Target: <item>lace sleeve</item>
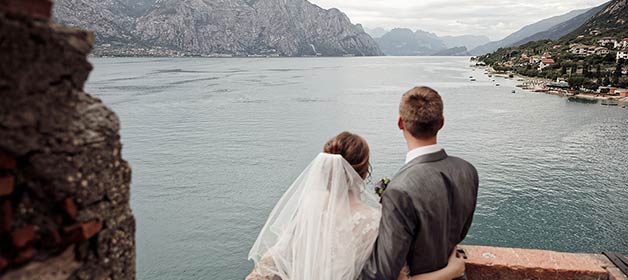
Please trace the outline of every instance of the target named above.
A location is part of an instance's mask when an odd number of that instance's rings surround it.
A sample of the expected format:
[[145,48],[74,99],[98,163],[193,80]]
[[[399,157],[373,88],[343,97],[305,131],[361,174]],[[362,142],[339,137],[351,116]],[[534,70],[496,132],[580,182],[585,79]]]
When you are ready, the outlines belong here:
[[275,280],[280,278],[275,276],[272,272],[275,266],[273,261],[270,256],[266,255],[256,265],[254,269],[244,280]]
[[358,237],[357,241],[360,241],[355,246],[356,254],[358,262],[358,270],[359,272],[371,253],[376,239],[377,239],[379,226],[381,216],[380,212],[374,209],[365,209],[355,213],[353,217],[353,234]]

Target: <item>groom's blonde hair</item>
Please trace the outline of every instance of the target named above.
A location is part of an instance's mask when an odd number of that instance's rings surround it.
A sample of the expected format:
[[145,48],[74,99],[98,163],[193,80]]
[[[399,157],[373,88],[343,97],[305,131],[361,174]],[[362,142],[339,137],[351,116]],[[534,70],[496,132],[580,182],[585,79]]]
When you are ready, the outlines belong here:
[[443,103],[440,95],[436,91],[428,87],[423,86],[417,87],[410,90],[403,95],[400,105],[400,116],[403,122],[404,128],[414,137],[418,139],[424,139],[434,137],[442,127],[443,121]]

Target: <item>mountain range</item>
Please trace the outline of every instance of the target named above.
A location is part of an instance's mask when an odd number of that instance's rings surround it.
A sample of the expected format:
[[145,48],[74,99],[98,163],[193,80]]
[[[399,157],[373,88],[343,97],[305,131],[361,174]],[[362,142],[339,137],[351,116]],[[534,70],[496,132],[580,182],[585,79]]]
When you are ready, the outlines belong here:
[[433,33],[421,30],[413,31],[407,28],[395,28],[389,31],[379,27],[372,29],[365,28],[365,31],[375,39],[382,50],[387,55],[395,56],[430,55],[440,55],[444,53],[450,53],[458,55],[468,55],[467,50],[489,42],[491,40],[486,36],[469,35],[455,36],[439,36]]
[[[495,51],[499,48],[517,46],[536,40],[548,39],[555,40],[574,32],[608,6],[608,3],[589,9],[576,10],[528,25],[501,40],[492,42],[485,36],[468,35],[458,36],[439,36],[433,33],[421,30],[414,31],[406,28],[395,28],[389,31],[382,28],[369,29],[352,23],[346,15],[337,9],[323,9],[305,0],[56,0],[54,8],[54,19],[61,23],[94,31],[96,35],[96,48],[123,49],[163,49],[191,55],[231,55],[240,56],[255,55],[278,56],[349,56],[398,55],[479,55]],[[606,24],[624,26],[621,22],[607,22]]]
[[517,46],[522,45],[529,42],[548,39],[552,40],[556,40],[574,31],[594,16],[608,5],[608,2],[599,6],[589,9],[575,10],[562,15],[549,18],[526,26],[508,36],[501,40],[488,43],[473,49],[469,52],[473,55],[480,55],[496,51],[498,48]]
[[591,18],[572,32],[561,38],[561,41],[568,43],[578,41],[579,37],[584,36],[586,37],[594,31],[596,32],[596,37],[612,37],[617,39],[628,37],[628,0],[614,0],[608,3],[607,3]]
[[446,49],[445,44],[440,40],[436,34],[427,32],[420,30],[415,31],[405,28],[396,28],[384,34],[382,37],[375,39],[382,50],[386,55],[395,56],[419,56],[430,55],[436,52]]
[[382,50],[387,55],[400,56],[413,55],[443,55],[447,54],[466,55],[480,55],[496,51],[498,48],[517,46],[533,41],[549,39],[556,40],[576,30],[608,5],[607,3],[593,8],[575,10],[562,15],[551,17],[526,26],[502,39],[497,41],[490,41],[488,37],[484,36],[465,35],[461,36],[441,36],[422,30],[413,31],[406,28],[396,28],[387,32],[382,28],[366,29],[367,33],[374,37]]
[[217,1],[195,0],[57,0],[54,7],[54,19],[61,23],[94,31],[96,35],[96,44],[102,46],[146,48],[161,48],[179,51],[194,55],[258,55],[303,56],[319,55],[328,56],[370,56],[383,54],[374,40],[366,33],[360,25],[354,25],[345,14],[336,9],[323,9],[305,0],[223,0]]
[[603,86],[609,86],[623,88],[628,88],[628,78],[625,73],[628,62],[625,58],[626,46],[626,41],[628,37],[628,0],[614,0],[606,4],[584,23],[568,34],[557,40],[549,40],[545,39],[534,41],[518,46],[500,48],[495,52],[478,57],[478,60],[498,71],[509,72],[531,77],[539,77],[551,80],[562,79],[566,80],[571,88],[576,90],[583,88],[594,91]]

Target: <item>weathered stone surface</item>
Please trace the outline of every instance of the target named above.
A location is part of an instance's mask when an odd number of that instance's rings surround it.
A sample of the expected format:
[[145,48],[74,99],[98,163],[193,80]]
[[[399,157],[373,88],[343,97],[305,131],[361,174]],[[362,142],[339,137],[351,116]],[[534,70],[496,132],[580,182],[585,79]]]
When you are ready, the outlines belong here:
[[74,201],[75,200],[71,197],[67,197],[63,202],[63,207],[66,213],[70,219],[76,219],[78,212],[76,204]]
[[549,279],[600,280],[605,279],[609,279],[609,274],[599,255],[585,254],[564,253],[549,251],[525,249],[505,248],[474,246],[461,246],[465,251],[468,257],[466,261],[466,271],[470,280],[481,279]]
[[33,240],[35,239],[35,230],[34,226],[30,225],[27,225],[12,232],[11,237],[11,239],[15,248],[21,248],[25,246]]
[[41,262],[33,262],[22,268],[22,269],[9,272],[3,277],[7,279],[18,280],[40,279],[53,280],[61,280],[68,279],[71,275],[81,264],[75,260],[74,246],[71,246],[60,255]]
[[14,178],[11,176],[3,176],[5,177],[0,177],[0,196],[3,196],[8,195],[12,193],[14,189]]
[[50,18],[51,13],[52,1],[50,0],[2,0],[0,3],[0,12],[26,15],[30,17],[35,18],[46,20]]
[[0,169],[15,169],[17,165],[15,159],[8,155],[4,153],[0,152]]
[[7,200],[3,200],[5,201],[0,202],[0,233],[4,234],[9,232],[11,228],[13,213],[12,205],[11,201]]
[[609,280],[628,280],[628,276],[626,275],[617,267],[604,255],[595,255],[595,256],[606,270],[608,271],[609,275]]
[[[0,257],[3,261],[0,271],[0,279],[131,279],[135,277],[134,219],[129,206],[129,188],[131,172],[127,162],[122,159],[118,117],[98,100],[83,91],[83,86],[92,68],[86,59],[95,38],[91,33],[55,24],[32,15],[37,12],[26,9],[12,12],[23,7],[17,4],[11,9],[0,9],[0,143],[0,177],[12,177],[13,190],[2,187],[4,196],[0,196]],[[74,224],[75,230],[63,231]]]

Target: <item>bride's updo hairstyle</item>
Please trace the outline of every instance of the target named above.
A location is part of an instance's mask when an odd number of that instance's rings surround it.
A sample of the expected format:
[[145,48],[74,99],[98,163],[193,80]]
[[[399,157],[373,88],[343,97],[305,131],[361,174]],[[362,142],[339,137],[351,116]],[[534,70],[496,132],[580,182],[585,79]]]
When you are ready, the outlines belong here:
[[323,152],[330,154],[336,154],[340,155],[348,162],[349,162],[356,172],[364,179],[365,179],[369,176],[370,172],[369,156],[370,152],[368,144],[365,139],[358,135],[348,132],[342,132],[327,142],[324,146]]

